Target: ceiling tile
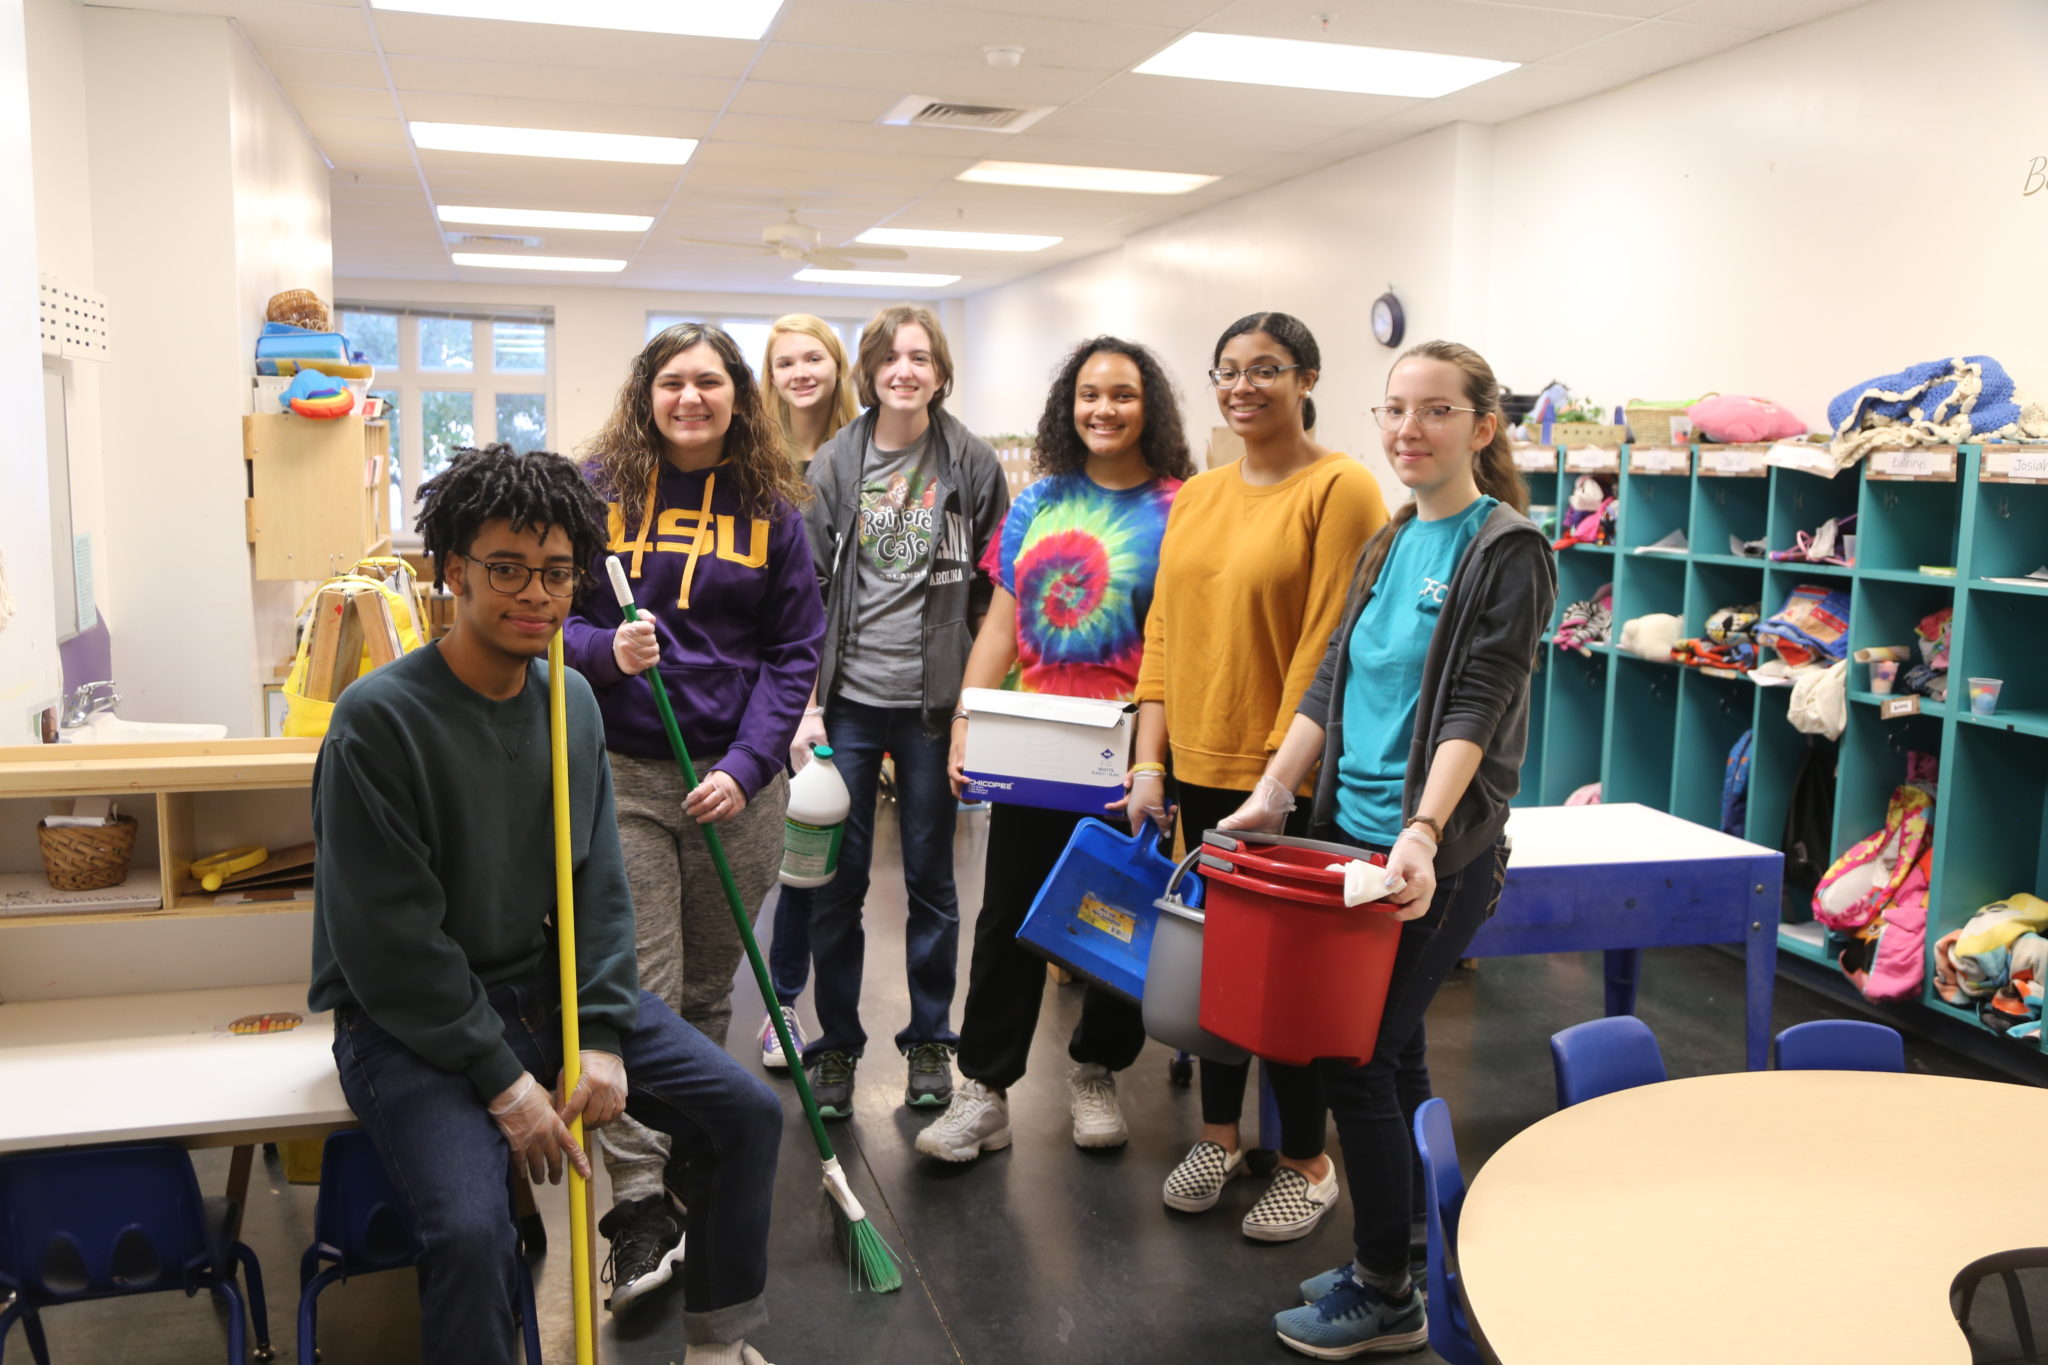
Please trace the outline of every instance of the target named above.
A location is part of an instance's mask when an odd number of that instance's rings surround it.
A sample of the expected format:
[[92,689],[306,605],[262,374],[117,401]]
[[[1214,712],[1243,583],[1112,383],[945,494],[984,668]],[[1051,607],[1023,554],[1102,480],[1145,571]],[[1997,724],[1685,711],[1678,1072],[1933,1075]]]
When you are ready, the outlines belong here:
[[[1502,7],[1545,10],[1568,9],[1578,12],[1637,19],[1661,17],[1683,6],[1689,0],[1484,0],[1489,4]],[[1853,4],[1864,0],[1851,0]]]
[[1007,139],[999,159],[1048,164],[1109,166],[1121,169],[1175,171],[1222,176],[1231,174],[1265,155],[1263,151],[1246,149],[1241,144],[1229,150],[1200,144],[1186,149],[1100,139],[1080,139],[1043,135],[1034,130]]
[[789,169],[763,166],[743,157],[730,164],[707,163],[691,166],[682,191],[686,194],[698,190],[745,190],[799,197],[815,194],[898,194],[906,197],[929,189],[935,182],[930,176],[906,178],[848,174],[812,169]]
[[[1217,0],[1118,0],[1115,11],[1119,23],[1179,29],[1197,25],[1217,9]],[[1103,12],[1102,0],[924,0],[929,5],[951,9],[1014,13],[1026,7],[1040,16],[1089,21],[1098,20]]]
[[303,117],[310,118],[321,115],[335,115],[357,118],[393,118],[396,114],[396,106],[388,90],[380,85],[375,88],[294,84],[283,86],[288,99]]
[[1696,0],[1679,6],[1665,17],[1682,21],[1756,28],[1777,31],[1857,7],[1867,0]]
[[701,111],[648,108],[644,106],[572,102],[510,93],[497,96],[464,95],[440,93],[408,93],[401,96],[406,118],[412,120],[588,132],[602,132],[702,139],[710,131],[715,115]]
[[1563,59],[1573,66],[1610,70],[1635,74],[1648,73],[1691,62],[1752,40],[1762,34],[1760,30],[1662,21],[1649,21],[1610,37],[1599,39],[1571,50]]
[[1080,102],[1084,107],[1134,110],[1185,122],[1192,133],[1204,127],[1227,123],[1254,129],[1272,125],[1302,124],[1331,128],[1360,127],[1415,103],[1411,99],[1340,92],[1299,90],[1128,73],[1114,78]]
[[1626,82],[1631,77],[1627,73],[1575,67],[1547,62],[1519,68],[1494,79],[1435,100],[1427,101],[1388,120],[1388,124],[1414,131],[1452,121],[1497,123],[1555,105],[1579,99]]
[[1522,62],[1534,61],[1626,27],[1631,19],[1559,9],[1534,9],[1485,3],[1481,0],[1431,0],[1427,5],[1408,0],[1350,0],[1325,32],[1307,9],[1277,8],[1266,0],[1238,0],[1201,26],[1207,31],[1417,50]]
[[[401,143],[361,144],[318,138],[320,149],[333,164],[335,173],[371,171],[401,173],[416,186],[418,182],[417,173],[410,151]],[[375,183],[386,183],[380,176]]]
[[1183,150],[1193,155],[1207,149],[1232,150],[1268,148],[1335,133],[1348,124],[1285,119],[1276,116],[1256,123],[1234,119],[1194,120],[1160,111],[1108,108],[1074,104],[1056,111],[1029,129],[1032,133],[1044,136],[1141,144]]
[[895,94],[877,90],[770,82],[751,78],[743,83],[730,106],[728,113],[780,118],[825,119],[870,123],[880,118],[898,101]]
[[559,187],[611,193],[628,198],[658,196],[665,201],[677,181],[679,168],[432,151],[418,153],[430,189],[438,202],[491,204],[505,201],[507,193],[531,193],[544,186],[552,193]]
[[513,62],[545,67],[593,67],[621,73],[652,73],[662,75],[738,77],[754,55],[756,44],[739,40],[689,37],[527,23],[463,19],[379,11],[375,22],[387,54]]
[[836,150],[823,154],[811,148],[729,143],[720,138],[704,144],[692,159],[692,164],[706,168],[728,166],[752,166],[768,169],[803,171],[829,171],[840,176],[874,176],[935,181],[951,178],[981,159],[970,153],[947,157],[902,153],[859,152]]
[[370,28],[359,5],[346,7],[316,3],[288,3],[284,0],[227,0],[212,7],[216,13],[228,13],[256,45],[287,45],[340,51],[371,52]]
[[757,80],[792,84],[833,86],[892,92],[895,96],[944,93],[949,97],[999,105],[1062,104],[1075,99],[1100,82],[1100,73],[1026,62],[1017,69],[993,70],[982,61],[908,54],[874,53],[851,54],[833,49],[772,42],[751,74]]
[[383,69],[373,55],[330,51],[294,46],[267,45],[259,47],[259,57],[282,84],[320,84],[382,89],[386,87]]
[[333,115],[308,115],[304,121],[323,147],[344,146],[363,149],[376,148],[409,152],[410,142],[401,123],[395,117],[371,118],[356,118]]
[[882,152],[904,152],[931,156],[983,158],[1002,155],[1002,149],[1015,139],[1013,135],[943,128],[915,128],[832,120],[764,117],[728,113],[717,125],[717,142],[756,143],[821,149],[830,148]]
[[565,101],[608,103],[622,101],[648,107],[715,110],[723,106],[734,85],[730,78],[665,76],[662,80],[641,80],[623,84],[610,70],[461,59],[394,55],[388,59],[393,81],[403,93],[412,91],[497,96],[520,92]]
[[1011,12],[969,9],[956,6],[902,3],[897,0],[793,0],[774,29],[774,41],[863,51],[882,51],[962,58],[984,63],[983,48],[993,45],[1023,46],[1025,63],[1109,73],[1147,58],[1176,36],[1176,29],[1126,25],[1119,7],[1100,9],[1092,20],[1029,16]]

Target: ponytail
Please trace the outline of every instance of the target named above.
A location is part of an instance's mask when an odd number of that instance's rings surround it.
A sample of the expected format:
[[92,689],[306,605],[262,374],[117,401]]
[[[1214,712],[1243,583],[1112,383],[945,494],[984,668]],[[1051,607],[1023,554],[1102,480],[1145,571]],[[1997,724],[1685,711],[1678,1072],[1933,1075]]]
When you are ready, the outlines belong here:
[[1312,431],[1316,425],[1316,410],[1313,398],[1305,395],[1303,399],[1302,410],[1303,427],[1305,431]]

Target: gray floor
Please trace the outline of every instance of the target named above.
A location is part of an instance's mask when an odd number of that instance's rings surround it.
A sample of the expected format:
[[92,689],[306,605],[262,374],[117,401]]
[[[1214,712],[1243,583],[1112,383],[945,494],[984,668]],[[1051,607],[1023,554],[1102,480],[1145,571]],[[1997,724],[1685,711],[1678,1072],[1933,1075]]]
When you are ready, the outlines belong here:
[[[1301,1360],[1277,1344],[1267,1324],[1299,1279],[1347,1259],[1347,1226],[1336,1214],[1303,1242],[1276,1246],[1246,1241],[1235,1226],[1263,1182],[1238,1180],[1211,1214],[1187,1217],[1163,1209],[1158,1187],[1200,1123],[1195,1093],[1169,1084],[1167,1053],[1155,1043],[1121,1082],[1133,1140],[1117,1153],[1085,1153],[1071,1146],[1065,1102],[1065,1037],[1078,1016],[1079,991],[1050,988],[1028,1078],[1012,1093],[1014,1148],[963,1168],[923,1161],[911,1146],[930,1113],[902,1108],[903,1064],[882,1044],[863,1067],[856,1115],[832,1134],[870,1215],[905,1262],[905,1288],[892,1296],[852,1294],[793,1089],[779,1081],[787,1109],[768,1294],[773,1321],[756,1342],[776,1365],[1270,1361]],[[1602,1011],[1597,956],[1494,959],[1451,980],[1430,1015],[1435,1090],[1449,1102],[1466,1171],[1554,1107],[1548,1035]],[[1740,962],[1711,949],[1648,954],[1639,1010],[1657,1033],[1673,1076],[1733,1070],[1742,1064]],[[225,1359],[224,1334],[214,1309],[173,1294],[58,1309],[46,1317],[55,1365],[176,1365]],[[398,1272],[338,1284],[322,1297],[321,1348],[327,1364],[416,1362],[416,1306],[410,1274]],[[297,1257],[310,1239],[313,1190],[285,1184],[276,1166],[257,1172],[244,1234],[268,1273],[273,1342],[281,1359],[292,1359]],[[871,910],[865,1001],[869,1034],[886,1040],[903,1016],[900,861],[892,825],[884,825]],[[559,1190],[542,1190],[552,1249],[538,1265],[546,1358],[571,1361],[566,1201]],[[605,1324],[599,1358],[622,1365],[683,1360],[678,1306],[670,1299]],[[985,819],[964,816],[958,844],[961,898],[970,915],[979,902]],[[761,1004],[749,976],[739,982],[732,1051],[752,1067]],[[1793,985],[1779,988],[1776,1027],[1839,1013],[1830,1001]],[[1960,1075],[1993,1075],[1940,1048],[1909,1042],[1912,1069]],[[202,1186],[217,1190],[226,1178],[225,1152],[197,1154]],[[27,1359],[18,1333],[6,1345]]]

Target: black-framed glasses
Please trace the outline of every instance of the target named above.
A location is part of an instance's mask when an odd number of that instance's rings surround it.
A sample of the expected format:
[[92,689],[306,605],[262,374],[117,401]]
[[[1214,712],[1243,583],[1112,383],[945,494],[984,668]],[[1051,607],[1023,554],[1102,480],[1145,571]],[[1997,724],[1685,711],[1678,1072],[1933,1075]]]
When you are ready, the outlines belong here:
[[540,577],[545,592],[552,597],[565,598],[574,595],[578,582],[578,571],[574,566],[557,565],[537,568],[519,562],[481,559],[464,552],[457,552],[460,557],[484,568],[490,586],[499,593],[515,597],[523,592],[537,573]]
[[1236,384],[1241,375],[1255,387],[1267,387],[1273,384],[1281,373],[1299,368],[1298,364],[1281,366],[1266,364],[1248,366],[1241,370],[1229,368],[1219,368],[1208,371],[1208,377],[1217,389],[1229,389]]
[[1396,431],[1412,416],[1424,430],[1436,430],[1448,422],[1453,413],[1462,412],[1477,414],[1481,411],[1475,408],[1436,404],[1407,409],[1392,405],[1374,407],[1370,410],[1381,428],[1388,431]]

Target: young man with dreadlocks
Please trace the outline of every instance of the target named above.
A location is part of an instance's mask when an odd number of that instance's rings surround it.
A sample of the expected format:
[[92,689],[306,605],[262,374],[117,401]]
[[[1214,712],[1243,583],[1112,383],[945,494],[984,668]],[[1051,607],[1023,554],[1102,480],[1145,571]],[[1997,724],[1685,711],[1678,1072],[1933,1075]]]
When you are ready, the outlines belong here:
[[502,445],[463,452],[422,490],[418,525],[438,575],[462,600],[455,628],[444,638],[351,684],[337,705],[316,766],[313,795],[317,861],[311,1008],[336,1012],[334,1052],[345,1093],[417,1222],[423,1359],[513,1361],[515,1237],[505,1185],[508,1155],[533,1178],[559,1182],[565,1160],[588,1177],[591,1165],[566,1128],[575,1115],[596,1126],[627,1112],[686,1151],[694,1231],[683,1268],[684,1323],[692,1365],[763,1365],[741,1338],[765,1322],[766,1239],[782,1115],[773,1093],[636,982],[633,910],[623,866],[600,715],[588,684],[573,670],[566,676],[582,1068],[575,1092],[561,1096],[546,651],[601,541],[604,514],[573,465],[555,454],[517,455]]

